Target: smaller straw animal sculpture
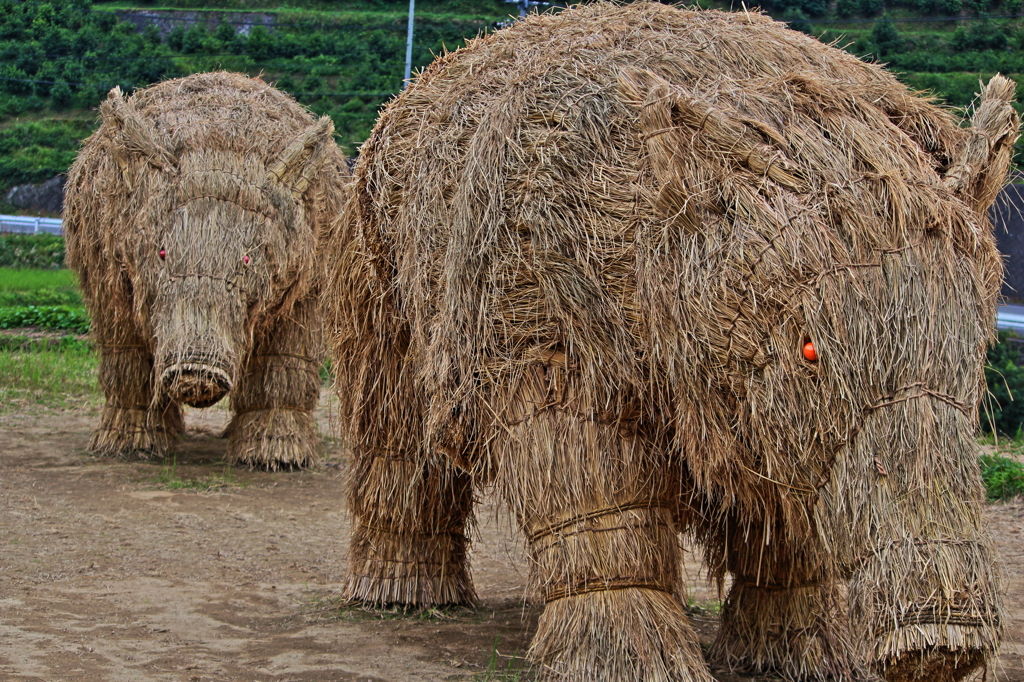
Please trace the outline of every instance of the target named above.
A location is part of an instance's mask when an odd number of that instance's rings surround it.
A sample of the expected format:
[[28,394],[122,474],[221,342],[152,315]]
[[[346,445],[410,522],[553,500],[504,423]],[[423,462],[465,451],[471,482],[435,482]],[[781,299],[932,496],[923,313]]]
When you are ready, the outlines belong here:
[[231,462],[270,470],[314,465],[319,446],[312,412],[318,402],[323,349],[318,256],[321,238],[341,207],[348,166],[332,138],[333,126],[327,117],[316,120],[290,97],[259,80],[219,71],[163,82],[126,97],[115,87],[101,107],[102,125],[85,143],[69,173],[64,215],[69,265],[77,271],[101,354],[100,381],[107,400],[90,449],[113,457],[164,455],[183,428],[180,403],[206,408],[232,392],[228,455]]
[[709,682],[712,678],[681,605],[679,534],[703,543],[711,573],[729,587],[711,656],[713,665],[800,680],[884,679],[947,682],[978,672],[997,647],[1003,624],[993,549],[981,523],[982,490],[974,443],[986,345],[992,339],[1001,265],[986,212],[1004,180],[1018,128],[1010,80],[996,76],[985,87],[969,128],[886,72],[755,13],[695,12],[644,1],[628,5],[595,3],[517,23],[440,57],[385,109],[358,159],[353,193],[329,243],[328,334],[356,464],[349,498],[355,518],[348,595],[354,601],[421,605],[474,600],[465,559],[474,488],[492,484],[511,508],[530,548],[533,593],[545,606],[531,650],[543,680]]

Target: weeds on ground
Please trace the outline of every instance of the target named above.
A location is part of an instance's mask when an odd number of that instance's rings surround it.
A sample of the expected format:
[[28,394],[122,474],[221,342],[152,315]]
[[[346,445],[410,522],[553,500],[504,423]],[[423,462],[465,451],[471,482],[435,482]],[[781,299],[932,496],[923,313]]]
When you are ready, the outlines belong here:
[[686,604],[686,609],[690,614],[713,615],[720,615],[722,608],[721,601],[713,599],[701,600],[696,600],[688,596]]
[[505,656],[499,653],[498,646],[500,638],[496,637],[490,656],[487,669],[473,677],[474,682],[527,682],[531,677],[529,673],[529,662],[520,657],[518,648],[511,656]]
[[156,477],[155,482],[159,487],[170,490],[183,490],[199,492],[212,492],[222,490],[229,487],[244,487],[243,483],[236,480],[230,467],[225,466],[222,473],[210,475],[194,479],[186,479],[179,475],[177,468],[177,458],[173,457],[169,464],[166,459],[162,466],[160,474]]
[[1001,454],[982,454],[980,461],[982,478],[985,485],[987,497],[990,501],[1007,500],[1024,495],[1024,463]]
[[63,405],[73,398],[96,397],[100,394],[97,378],[98,356],[90,346],[72,341],[55,348],[47,348],[41,345],[18,349],[0,350],[0,405],[8,405],[13,401],[27,401],[50,405]]
[[326,595],[313,594],[308,596],[306,603],[308,613],[327,614],[331,619],[355,622],[371,620],[406,620],[436,622],[448,622],[458,620],[476,619],[478,611],[470,607],[462,606],[417,607],[398,605],[375,607],[352,603],[336,595]]

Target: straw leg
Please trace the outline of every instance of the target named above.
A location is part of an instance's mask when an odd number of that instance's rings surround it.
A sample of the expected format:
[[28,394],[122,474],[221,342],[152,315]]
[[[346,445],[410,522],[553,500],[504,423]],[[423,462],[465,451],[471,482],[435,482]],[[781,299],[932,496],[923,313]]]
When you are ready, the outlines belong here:
[[854,574],[849,588],[854,632],[865,633],[867,654],[888,682],[956,682],[983,668],[997,647],[1001,629],[997,580],[992,568],[993,560],[991,546],[976,533],[963,533],[957,541],[946,527],[940,536],[908,536],[874,549],[870,556]]
[[734,578],[722,611],[720,628],[709,655],[714,664],[732,670],[774,674],[789,680],[847,680],[865,678],[865,670],[855,671],[844,595],[821,561],[825,554],[823,548],[811,541],[795,542],[785,536],[785,529],[776,524],[753,523],[749,527],[733,521],[720,537],[727,538],[729,545],[724,550],[727,565]]
[[533,588],[546,603],[529,654],[540,665],[540,679],[597,682],[710,682],[711,676],[679,599],[680,579],[679,538],[670,501],[678,480],[661,448],[637,431],[637,426],[603,419],[587,407],[586,393],[571,390],[562,369],[538,366],[527,374],[512,404],[507,435],[499,453],[497,481],[529,541]]
[[414,455],[382,451],[365,446],[357,448],[350,493],[354,530],[350,548],[350,571],[345,596],[351,602],[370,605],[398,605],[422,607],[434,605],[473,604],[476,598],[469,570],[467,526],[471,523],[473,493],[470,476],[443,458],[426,462]]
[[318,462],[320,443],[313,414],[319,398],[320,382],[319,370],[323,354],[320,328],[316,316],[315,302],[308,301],[296,305],[291,316],[282,320],[257,340],[240,373],[240,379],[232,392],[232,407],[235,413],[227,431],[229,439],[228,458],[230,462],[252,468],[270,470],[313,467]]
[[349,373],[348,385],[340,387],[355,406],[351,431],[353,460],[348,493],[353,525],[347,585],[344,594],[350,602],[372,606],[397,605],[420,607],[451,604],[472,604],[477,602],[467,558],[470,542],[467,534],[472,522],[474,495],[471,474],[453,465],[445,455],[424,451],[423,409],[406,361],[408,350],[404,334],[399,335],[364,352],[360,361],[351,363],[362,370]]
[[101,357],[99,371],[99,381],[106,398],[99,425],[90,442],[89,450],[106,456],[146,458],[165,455],[185,427],[179,405],[164,398],[154,399],[153,356],[138,337],[125,338],[123,334],[119,338],[105,340],[103,333],[98,333]]
[[[920,397],[875,413],[865,422],[856,444],[875,457],[858,453],[848,459],[849,466],[862,468],[842,473],[845,481],[858,483],[847,507],[847,518],[836,519],[839,527],[870,529],[850,544],[857,548],[850,565],[850,615],[853,634],[863,635],[864,655],[889,682],[953,682],[979,672],[998,646],[1003,620],[999,580],[991,541],[984,530],[981,509],[983,490],[977,466],[974,415],[938,399]],[[848,522],[854,514],[861,519],[860,526]],[[898,447],[880,448],[877,443],[896,443]]]

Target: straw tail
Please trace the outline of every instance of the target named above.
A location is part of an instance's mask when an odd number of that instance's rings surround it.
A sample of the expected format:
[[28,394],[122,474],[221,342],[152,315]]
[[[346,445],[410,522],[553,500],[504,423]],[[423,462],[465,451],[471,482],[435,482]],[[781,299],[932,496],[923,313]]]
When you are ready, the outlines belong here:
[[[983,496],[973,436],[976,418],[963,406],[927,392],[909,393],[868,414],[847,455],[839,458],[823,500],[834,515],[832,533],[837,554],[846,560],[853,575],[849,585],[851,630],[860,637],[859,648],[865,660],[872,661],[889,682],[912,680],[940,682],[959,680],[983,666],[998,646],[1003,620],[999,583],[992,544],[982,525],[981,502]],[[835,489],[846,490],[836,509]]]
[[601,413],[599,406],[606,405],[584,381],[566,371],[563,363],[530,365],[511,389],[503,422],[494,446],[498,488],[514,513],[530,545],[532,590],[546,603],[530,652],[541,667],[540,679],[604,682],[651,681],[711,681],[705,662],[680,603],[680,558],[673,500],[678,497],[679,479],[662,437],[629,419]]
[[261,331],[242,367],[239,381],[232,394],[233,418],[227,430],[229,438],[228,459],[231,463],[269,470],[311,467],[318,462],[320,442],[313,413],[319,399],[320,385],[319,369],[324,355],[319,297],[308,297],[294,306],[290,315],[278,317],[274,324]]
[[853,657],[844,593],[830,568],[824,547],[806,538],[794,539],[784,523],[750,514],[738,515],[732,511],[711,539],[718,542],[709,553],[734,575],[722,612],[720,628],[709,654],[712,663],[727,669],[778,675],[787,680],[871,680],[871,674]]
[[996,74],[982,90],[980,104],[973,117],[969,136],[954,158],[945,175],[945,184],[980,214],[985,214],[994,201],[1005,181],[1012,158],[1014,145],[1018,136],[1020,121],[1012,105],[1016,84],[1011,80]]
[[362,604],[418,606],[476,603],[468,561],[469,540],[467,533],[472,522],[473,490],[470,474],[452,465],[446,456],[424,451],[421,407],[411,390],[411,378],[404,363],[407,347],[400,343],[382,344],[371,352],[358,352],[339,371],[339,385],[348,394],[342,401],[356,405],[350,431],[353,442],[353,464],[349,486],[349,499],[354,529],[350,547],[348,583],[344,593],[348,601]]

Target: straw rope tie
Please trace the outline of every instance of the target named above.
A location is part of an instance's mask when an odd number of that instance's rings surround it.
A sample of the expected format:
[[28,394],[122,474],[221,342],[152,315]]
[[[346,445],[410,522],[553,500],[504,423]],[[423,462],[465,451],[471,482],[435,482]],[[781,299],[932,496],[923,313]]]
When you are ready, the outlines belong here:
[[543,602],[548,603],[571,596],[578,596],[591,593],[635,588],[659,591],[669,594],[674,594],[673,590],[657,581],[638,579],[634,577],[614,577],[616,578],[582,580],[574,584],[547,589],[543,592]]
[[[881,408],[905,402],[926,396],[930,396],[956,409],[970,419],[972,415],[968,407],[948,394],[929,389],[924,382],[916,382],[897,389],[890,395],[881,397],[874,403],[863,409],[848,438],[836,446],[822,476],[817,485],[819,490],[829,483],[836,458],[841,449],[853,442],[863,427],[868,416],[873,412]],[[920,392],[900,398],[895,397],[901,393],[915,388],[921,388]]]
[[[876,403],[865,409],[865,415],[883,407],[889,406],[922,397],[926,395],[933,397],[953,407],[967,416],[972,417],[971,411],[965,405],[948,394],[932,390],[923,382],[917,382],[897,389],[892,395],[880,398]],[[895,397],[901,393],[919,387],[921,392],[899,398]]]
[[127,352],[139,350],[149,350],[146,346],[134,344],[99,343],[104,350],[110,349],[110,351],[115,353],[122,352]]
[[752,588],[773,591],[782,591],[820,587],[822,583],[818,580],[787,584],[754,580],[750,580],[737,574],[734,578],[733,585],[745,588]]
[[[633,502],[611,507],[602,508],[588,512],[545,526],[533,531],[528,534],[528,541],[532,544],[545,536],[554,534],[568,527],[601,517],[633,510],[644,509],[648,510],[659,509],[669,509],[668,504],[655,500],[638,500]],[[594,530],[613,530],[612,528],[606,529],[588,529],[575,530],[567,535]],[[619,527],[617,529],[637,527],[634,525]]]
[[421,531],[417,531],[409,533],[383,528],[362,522],[359,523],[360,527],[374,532],[393,535],[406,535],[432,537],[442,535],[448,535],[461,537],[465,538],[464,530],[461,526],[443,529]]
[[202,279],[211,279],[225,282],[229,288],[237,289],[247,296],[249,295],[249,291],[236,283],[235,280],[225,277],[211,274],[199,273],[186,273],[182,274],[171,274],[167,275],[170,280],[191,278]]
[[304,407],[289,405],[272,405],[274,406],[258,407],[254,407],[243,410],[239,410],[235,411],[235,415],[238,416],[255,412],[277,410],[284,410],[308,413],[314,408],[313,406],[309,407]]
[[918,625],[957,625],[971,627],[988,627],[997,628],[1001,625],[998,613],[992,613],[989,619],[978,615],[974,615],[954,606],[944,608],[939,604],[929,604],[922,606],[912,605],[909,611],[899,615],[892,620],[885,618],[884,622],[876,623],[875,628],[876,635],[891,631],[893,623],[897,628]]
[[[922,547],[930,545],[941,545],[960,546],[981,545],[977,540],[951,538],[945,537],[940,538],[920,539],[913,540],[912,545],[916,547]],[[877,547],[862,555],[851,564],[855,569],[859,569],[874,556],[890,550],[894,547],[907,544],[905,539],[896,539]]]

